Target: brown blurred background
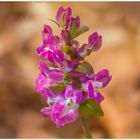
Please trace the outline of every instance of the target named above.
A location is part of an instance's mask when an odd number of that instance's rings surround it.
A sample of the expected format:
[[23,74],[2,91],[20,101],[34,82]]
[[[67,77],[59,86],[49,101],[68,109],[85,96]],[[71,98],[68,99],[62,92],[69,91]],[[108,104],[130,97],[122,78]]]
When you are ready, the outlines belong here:
[[1,1],[0,6],[0,138],[80,138],[84,137],[78,119],[77,122],[58,129],[48,120],[42,120],[41,117],[40,110],[45,104],[44,102],[34,88],[34,82],[38,72],[38,66],[39,58],[34,51],[36,47],[41,44],[41,31],[44,24],[51,24],[57,34],[59,30],[55,24],[48,21],[48,17],[54,19],[57,8],[62,5],[72,7],[74,15],[80,15],[82,23],[87,25],[90,27],[90,31],[79,37],[82,43],[86,42],[88,35],[95,31],[96,31],[103,35],[103,48],[96,53],[92,53],[87,59],[91,63],[96,71],[97,71],[103,68],[108,68],[113,76],[113,78],[109,86],[102,90],[105,97],[105,100],[102,105],[105,115],[103,118],[89,118],[88,122],[92,131],[93,138],[140,138],[140,3],[136,2],[88,2],[69,2],[65,3],[59,2],[20,2],[2,3]]

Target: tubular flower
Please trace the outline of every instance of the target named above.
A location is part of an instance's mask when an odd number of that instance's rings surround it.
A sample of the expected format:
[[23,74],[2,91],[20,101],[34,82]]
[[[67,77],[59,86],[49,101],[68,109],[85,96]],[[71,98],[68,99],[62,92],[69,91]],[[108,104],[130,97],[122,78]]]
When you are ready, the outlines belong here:
[[86,113],[92,113],[92,114],[99,112],[99,110],[95,113],[93,107],[90,103],[92,102],[98,106],[98,110],[101,103],[104,99],[103,95],[99,91],[100,88],[103,88],[108,85],[112,77],[107,69],[103,69],[94,75],[94,71],[91,65],[86,60],[85,62],[85,57],[91,53],[91,52],[96,51],[100,49],[102,44],[102,36],[95,32],[88,37],[88,43],[80,46],[80,42],[74,38],[89,30],[87,26],[83,25],[81,26],[80,20],[80,16],[72,17],[72,10],[70,7],[66,8],[60,7],[57,12],[56,19],[55,23],[61,27],[60,30],[59,35],[54,35],[52,28],[48,25],[45,25],[42,34],[42,46],[37,47],[36,51],[40,58],[39,69],[39,74],[36,80],[36,89],[40,94],[45,101],[47,105],[41,109],[41,111],[43,118],[49,118],[55,123],[58,128],[65,125],[73,122],[77,120],[78,116],[82,114],[80,111],[86,109],[90,111],[83,111]]

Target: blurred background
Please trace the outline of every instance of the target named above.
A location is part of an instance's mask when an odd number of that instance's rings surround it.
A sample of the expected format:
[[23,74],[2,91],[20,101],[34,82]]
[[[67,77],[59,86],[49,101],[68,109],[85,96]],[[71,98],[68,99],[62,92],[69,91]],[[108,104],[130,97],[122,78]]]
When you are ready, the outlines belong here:
[[87,42],[88,35],[95,31],[103,35],[103,42],[102,49],[95,53],[93,52],[87,59],[94,67],[95,72],[103,68],[108,68],[113,76],[111,83],[106,88],[101,91],[105,97],[105,101],[101,104],[106,116],[99,118],[89,118],[88,122],[94,138],[140,138],[140,3],[136,2],[87,2],[17,2],[0,3],[0,4],[0,138],[83,138],[82,130],[80,126],[79,120],[72,124],[67,125],[59,129],[55,128],[55,125],[49,120],[42,120],[41,118],[40,109],[46,105],[35,90],[35,79],[38,73],[38,66],[39,58],[35,52],[36,47],[41,44],[41,31],[44,24],[50,24],[54,29],[56,34],[58,34],[58,29],[56,25],[48,20],[49,18],[54,19],[55,17],[56,11],[59,6],[72,7],[74,15],[80,15],[81,19],[81,23],[90,27],[91,30],[77,38],[83,43]]

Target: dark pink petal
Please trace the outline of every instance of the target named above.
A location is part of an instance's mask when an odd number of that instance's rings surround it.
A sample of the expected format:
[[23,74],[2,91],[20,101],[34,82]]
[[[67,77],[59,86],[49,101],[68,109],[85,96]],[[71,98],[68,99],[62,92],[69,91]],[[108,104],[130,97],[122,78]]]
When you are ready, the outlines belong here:
[[41,94],[44,99],[52,98],[56,96],[55,95],[52,91],[52,90],[48,88],[44,88],[41,90]]
[[40,70],[46,77],[58,82],[62,81],[63,79],[64,72],[56,69],[54,68],[50,68],[42,61],[40,61],[40,67],[39,65]]
[[51,72],[50,71],[49,67],[44,63],[46,62],[40,61],[39,66],[40,71],[43,73],[44,73],[44,75],[47,73]]
[[73,93],[73,89],[72,85],[68,85],[66,88],[65,93],[65,98],[68,99],[72,97]]
[[51,27],[48,25],[44,25],[44,31],[43,29],[44,33],[52,35],[51,34],[53,33]]
[[43,51],[40,55],[41,58],[46,59],[53,63],[55,63],[56,62],[54,56],[53,52],[49,51]]
[[64,60],[64,56],[63,52],[62,52],[59,50],[52,51],[48,50],[49,51],[43,51],[40,55],[40,57],[46,59],[51,62],[57,64],[61,65],[62,67],[64,62],[65,58]]
[[43,118],[50,117],[51,112],[52,110],[52,106],[48,106],[50,107],[45,107],[42,109],[41,110],[41,111]]
[[40,54],[43,50],[44,52],[44,50],[43,46],[39,46],[39,48],[38,46],[36,50],[37,54]]
[[88,44],[92,44],[91,45],[98,39],[98,35],[97,32],[95,32],[89,36],[88,39]]
[[98,35],[98,33],[96,32],[92,34],[91,34],[88,39],[88,42],[89,48],[87,48],[93,51],[97,51],[99,48],[100,50],[100,48],[102,44],[102,36]]
[[100,49],[102,44],[102,36],[99,36],[99,37],[96,41],[94,45],[93,51],[96,51]]
[[92,86],[92,82],[89,82],[88,87],[88,98],[95,99],[98,104],[100,104],[104,99],[104,98],[99,92],[95,92],[94,89],[93,84]]
[[61,6],[58,10],[57,13],[56,17],[56,21],[59,23],[63,22],[63,23],[66,27],[66,29],[69,25],[71,21],[71,17],[72,11],[70,7],[69,7],[65,9]]
[[96,81],[97,79],[97,81],[102,79],[103,78],[108,76],[109,75],[109,71],[107,69],[104,69],[100,70],[97,74],[96,72],[95,79]]
[[113,76],[109,75],[109,71],[106,69],[104,69],[100,71],[95,75],[95,80],[103,82],[102,83],[104,88],[108,83],[109,83],[112,77]]
[[66,14],[64,15],[64,19],[66,26],[67,27],[68,27],[71,21],[71,18],[72,10],[69,6],[68,8],[66,8],[65,12],[66,10]]
[[52,51],[60,48],[60,44],[59,46],[60,40],[55,36],[48,36],[47,38],[43,38],[43,41],[44,49],[48,50],[52,50]]
[[74,90],[73,94],[75,103],[78,104],[80,104],[81,103],[83,99],[83,95],[81,91],[79,90]]
[[57,57],[58,61],[61,61],[59,62],[63,63],[65,59],[64,53],[60,50],[56,50],[53,52]]
[[100,104],[101,104],[101,103],[104,99],[104,98],[98,91],[97,93],[97,97],[95,98],[97,103]]
[[41,91],[44,87],[44,85],[49,83],[49,81],[41,74],[40,73],[36,80],[36,89],[37,91]]
[[62,15],[65,10],[62,6],[60,7],[59,7],[58,11],[57,9],[56,20],[59,22],[61,19]]
[[74,90],[72,86],[73,85],[68,85],[65,90],[64,97],[65,95],[66,100],[69,99],[67,100],[72,99],[72,101],[76,104],[80,104],[83,98],[82,92],[79,90]]
[[95,98],[94,93],[94,88],[91,81],[89,81],[88,84],[88,98]]
[[64,73],[61,71],[54,70],[50,72],[49,77],[54,80],[58,82],[60,82],[64,79],[63,78]]
[[40,57],[43,58],[48,59],[48,53],[50,52],[46,51],[43,50],[40,54]]
[[59,126],[61,122],[61,118],[60,117],[63,112],[65,108],[64,104],[63,104],[59,102],[55,104],[54,104],[52,108],[51,115],[51,120],[58,126]]
[[75,109],[71,110],[69,113],[68,111],[68,115],[67,113],[63,118],[61,118],[59,125],[58,123],[58,127],[64,126],[66,124],[72,123],[77,120],[78,116],[78,114],[79,114],[77,109]]
[[113,76],[108,76],[103,82],[103,87],[104,87],[111,81],[112,77]]
[[44,25],[44,28],[42,32],[42,38],[43,42],[50,36],[54,35],[53,34],[51,27],[48,25]]
[[50,62],[55,63],[56,61],[54,57],[54,53],[50,51],[48,51],[48,53],[47,58]]

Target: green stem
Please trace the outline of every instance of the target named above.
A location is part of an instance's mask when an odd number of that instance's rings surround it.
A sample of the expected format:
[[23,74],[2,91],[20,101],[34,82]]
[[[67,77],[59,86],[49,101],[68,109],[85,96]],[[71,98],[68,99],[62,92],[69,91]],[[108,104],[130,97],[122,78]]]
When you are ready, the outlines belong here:
[[81,125],[86,138],[92,138],[91,133],[87,124],[85,118],[81,117],[80,119],[81,121]]

